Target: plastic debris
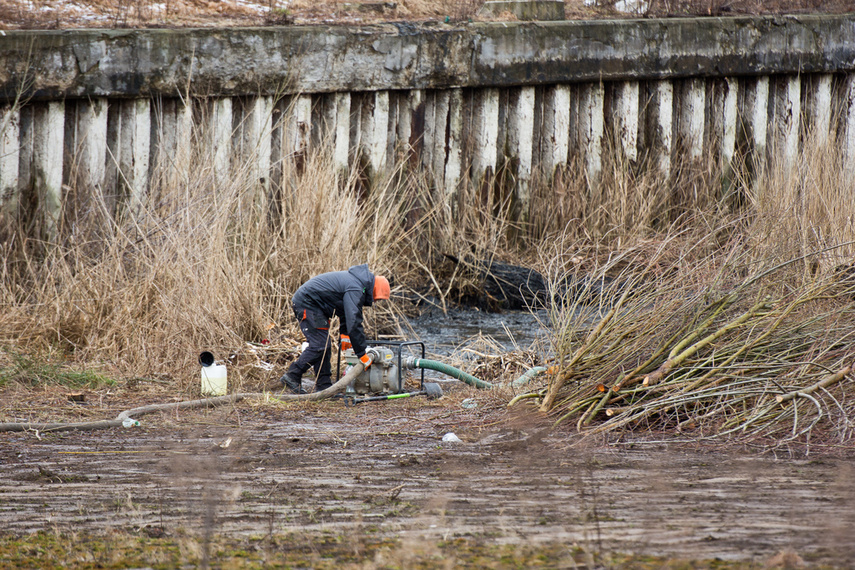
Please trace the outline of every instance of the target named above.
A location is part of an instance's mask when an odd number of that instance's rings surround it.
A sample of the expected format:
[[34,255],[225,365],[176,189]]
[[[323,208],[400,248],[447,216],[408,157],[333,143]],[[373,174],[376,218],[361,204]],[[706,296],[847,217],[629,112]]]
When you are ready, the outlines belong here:
[[472,409],[476,407],[477,407],[477,403],[474,399],[470,398],[466,398],[468,399],[464,399],[461,403],[461,407],[465,409]]
[[452,432],[448,432],[450,433],[445,434],[442,439],[443,442],[460,443],[463,441],[458,438],[458,436]]
[[126,428],[135,427],[139,426],[140,422],[139,421],[132,418],[125,418],[122,423],[122,426]]

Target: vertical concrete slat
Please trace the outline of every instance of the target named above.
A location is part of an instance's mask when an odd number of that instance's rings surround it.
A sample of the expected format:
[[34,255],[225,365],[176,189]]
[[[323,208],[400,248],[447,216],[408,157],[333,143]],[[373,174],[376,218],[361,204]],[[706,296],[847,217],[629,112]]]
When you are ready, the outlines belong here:
[[495,175],[497,156],[499,104],[499,94],[496,88],[485,88],[477,91],[475,97],[473,136],[475,146],[473,160],[473,182],[478,185],[487,173]]
[[19,174],[20,152],[20,122],[21,116],[19,107],[10,105],[0,106],[0,160],[0,212],[16,215],[20,201]]
[[402,158],[407,159],[411,156],[414,151],[414,143],[413,139],[414,131],[414,115],[422,102],[423,96],[423,91],[416,89],[404,93],[399,103],[397,130],[396,134],[399,152],[403,153]]
[[374,175],[380,175],[385,172],[387,161],[387,154],[390,113],[389,91],[375,91],[373,109],[367,130],[368,138],[365,144],[368,150],[371,168]]
[[449,113],[450,93],[448,90],[441,90],[436,92],[434,104],[434,121],[432,135],[430,156],[431,160],[431,170],[433,174],[435,185],[445,193],[445,167],[447,155],[447,130]]
[[706,83],[704,79],[695,78],[686,81],[680,102],[681,134],[690,160],[698,160],[703,156],[704,148],[704,139],[706,92]]
[[672,80],[658,80],[655,86],[654,96],[655,118],[653,142],[655,167],[664,179],[669,179],[671,172],[671,158],[674,142],[674,113],[673,92],[674,86]]
[[725,92],[721,110],[721,133],[719,134],[721,159],[723,171],[728,177],[733,167],[733,160],[736,148],[736,136],[738,117],[738,81],[734,78],[727,78],[724,85]]
[[749,119],[752,135],[753,155],[755,171],[759,173],[765,166],[766,162],[768,115],[769,103],[769,76],[760,76],[752,85],[749,93],[750,103],[750,112]]
[[437,92],[426,93],[424,104],[424,120],[422,142],[422,150],[421,154],[422,166],[432,173],[433,159],[433,146],[435,137],[436,125],[436,99]]
[[584,152],[589,188],[598,189],[602,171],[602,144],[605,126],[604,109],[604,86],[600,83],[591,83],[583,86],[579,114],[580,131],[579,136],[580,145]]
[[254,157],[253,164],[254,180],[263,188],[268,188],[271,174],[272,122],[273,101],[271,97],[259,96],[254,99],[252,106],[253,137],[250,148]]
[[444,176],[446,201],[452,205],[452,211],[456,213],[456,198],[462,172],[462,155],[464,131],[463,116],[463,96],[461,88],[450,89],[449,96],[449,108],[447,158]]
[[333,105],[335,117],[333,124],[334,134],[333,161],[337,174],[346,176],[349,168],[351,115],[351,98],[350,93],[344,92],[339,93],[335,93],[333,99]]
[[[519,207],[520,221],[527,220],[530,209],[530,201],[532,166],[534,142],[533,138],[534,126],[535,87],[521,87],[510,109],[508,143],[511,161],[515,163],[515,198]],[[569,113],[569,97],[567,109]]]
[[106,176],[108,100],[104,99],[92,100],[82,101],[78,104],[77,123],[78,150],[80,154],[79,161],[79,182],[84,186],[84,190],[93,194],[89,197],[95,197],[95,192],[102,192]]
[[129,162],[125,171],[128,177],[129,193],[129,205],[134,212],[140,212],[149,182],[151,157],[151,107],[150,100],[146,98],[137,98],[126,108],[130,115],[129,120],[122,122],[131,126],[131,141],[127,142],[129,151],[127,154]]
[[553,103],[554,116],[553,137],[554,144],[553,149],[553,159],[552,166],[554,171],[556,167],[562,166],[567,164],[569,160],[570,144],[570,130],[571,91],[569,85],[560,85],[555,88]]
[[846,77],[844,88],[843,113],[843,179],[848,182],[845,183],[850,190],[854,187],[852,181],[855,174],[855,73],[849,73]]
[[44,209],[46,233],[51,239],[55,238],[61,214],[62,202],[63,163],[65,132],[65,103],[61,101],[51,101],[34,115],[33,161],[32,166],[35,190]]
[[290,114],[287,123],[288,127],[285,147],[286,157],[294,166],[298,172],[302,172],[307,156],[311,131],[311,95],[297,95],[291,103]]
[[[556,85],[546,89],[544,97],[544,107],[542,127],[542,135],[544,143],[542,163],[547,170],[546,174],[550,176],[555,172],[556,168],[567,163],[569,151],[570,92],[570,87],[566,85]],[[531,93],[532,111],[529,117],[529,122],[533,123],[535,94],[533,88]],[[533,124],[527,128],[533,137]]]
[[614,112],[617,118],[615,135],[625,158],[632,162],[636,162],[638,158],[639,107],[639,81],[622,81],[616,87],[615,93],[616,97]]
[[233,122],[233,101],[231,97],[223,97],[214,100],[211,117],[211,137],[214,174],[217,184],[223,184],[229,176],[230,160],[232,152]]
[[801,86],[801,77],[797,75],[787,77],[781,117],[783,156],[784,165],[788,170],[795,168],[798,156],[800,132]]
[[811,128],[815,143],[821,146],[827,145],[829,141],[831,125],[832,107],[832,92],[833,74],[820,74],[815,80],[813,92],[813,101],[810,118]]

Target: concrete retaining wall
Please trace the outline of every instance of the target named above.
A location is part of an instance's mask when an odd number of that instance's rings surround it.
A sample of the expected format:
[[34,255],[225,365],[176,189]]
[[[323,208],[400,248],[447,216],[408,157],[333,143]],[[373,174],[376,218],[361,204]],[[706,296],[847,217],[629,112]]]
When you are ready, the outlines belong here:
[[536,171],[548,174],[571,161],[582,161],[592,186],[600,179],[605,141],[613,141],[630,164],[642,164],[668,175],[677,161],[715,156],[726,169],[738,152],[760,166],[771,160],[785,164],[794,160],[808,130],[833,141],[843,150],[845,168],[855,169],[855,15],[826,17],[729,18],[472,24],[465,26],[397,24],[359,28],[301,27],[219,30],[115,30],[7,32],[0,39],[0,185],[3,216],[36,202],[51,226],[68,200],[64,188],[88,188],[114,201],[144,202],[153,172],[171,163],[184,164],[193,141],[208,145],[222,177],[237,163],[251,167],[263,189],[281,183],[282,163],[299,164],[313,145],[326,145],[341,169],[363,160],[372,174],[382,174],[403,158],[422,166],[449,198],[466,179],[486,177],[502,166],[511,167],[521,217],[525,219],[530,183]]

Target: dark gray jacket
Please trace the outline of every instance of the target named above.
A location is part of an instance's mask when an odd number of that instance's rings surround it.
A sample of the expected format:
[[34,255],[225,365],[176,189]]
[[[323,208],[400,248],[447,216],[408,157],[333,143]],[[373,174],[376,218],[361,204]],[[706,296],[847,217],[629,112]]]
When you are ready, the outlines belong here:
[[340,333],[349,335],[355,354],[361,357],[366,351],[366,340],[362,324],[363,320],[362,308],[373,304],[374,274],[369,271],[367,263],[350,267],[348,271],[329,272],[313,277],[298,288],[291,301],[299,318],[302,318],[302,309],[308,309],[320,312],[327,321],[326,323],[309,323],[318,328],[329,327],[328,321],[334,314],[340,318]]

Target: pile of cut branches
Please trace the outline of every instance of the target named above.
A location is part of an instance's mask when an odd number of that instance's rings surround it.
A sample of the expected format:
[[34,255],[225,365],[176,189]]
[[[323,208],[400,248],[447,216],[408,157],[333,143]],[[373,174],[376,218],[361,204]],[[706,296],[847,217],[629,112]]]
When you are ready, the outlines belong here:
[[547,387],[515,397],[510,403],[538,401],[541,411],[554,415],[557,423],[574,422],[577,430],[589,434],[630,430],[674,430],[697,437],[735,437],[758,441],[770,438],[776,445],[798,438],[807,438],[821,425],[825,433],[845,442],[854,435],[855,399],[850,395],[855,377],[855,283],[838,271],[817,272],[803,271],[798,259],[758,270],[758,260],[707,258],[689,268],[683,259],[662,271],[662,255],[653,254],[654,261],[639,269],[638,256],[634,259],[635,273],[625,272],[604,289],[594,305],[583,306],[579,300],[587,296],[551,298],[556,360]]

